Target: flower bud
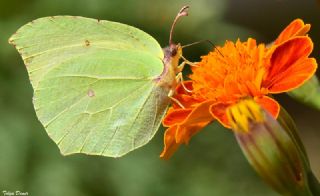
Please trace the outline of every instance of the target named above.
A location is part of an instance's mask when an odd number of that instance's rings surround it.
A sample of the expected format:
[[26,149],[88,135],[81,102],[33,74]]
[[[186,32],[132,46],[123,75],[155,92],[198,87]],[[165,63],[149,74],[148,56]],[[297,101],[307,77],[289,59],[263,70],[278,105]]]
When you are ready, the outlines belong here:
[[252,100],[243,100],[228,109],[227,113],[228,119],[235,133],[238,143],[249,162],[260,176],[271,186],[278,192],[283,195],[313,195],[308,185],[308,173],[310,172],[310,168],[302,147],[302,143],[295,141],[293,137],[287,133],[291,130],[286,130],[265,110],[260,107],[257,103]]

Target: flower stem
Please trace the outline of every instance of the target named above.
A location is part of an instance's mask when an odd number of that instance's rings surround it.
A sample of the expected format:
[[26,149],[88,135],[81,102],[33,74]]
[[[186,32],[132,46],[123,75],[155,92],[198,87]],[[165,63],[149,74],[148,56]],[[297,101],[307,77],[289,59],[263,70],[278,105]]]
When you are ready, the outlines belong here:
[[309,184],[310,190],[314,196],[316,196],[320,195],[320,184],[319,182],[313,173],[314,172],[309,172],[308,177]]

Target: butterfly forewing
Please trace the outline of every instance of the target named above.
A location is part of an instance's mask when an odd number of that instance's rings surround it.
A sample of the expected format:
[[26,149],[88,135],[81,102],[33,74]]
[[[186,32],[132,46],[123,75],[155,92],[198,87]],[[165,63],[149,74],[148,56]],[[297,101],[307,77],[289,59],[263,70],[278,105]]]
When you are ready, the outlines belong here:
[[38,19],[22,27],[9,39],[10,43],[14,44],[25,62],[34,91],[34,105],[38,118],[45,128],[48,134],[57,144],[63,154],[82,153],[118,157],[145,144],[151,139],[158,129],[163,116],[169,103],[168,90],[158,86],[155,79],[163,72],[163,53],[159,44],[150,36],[142,31],[130,26],[114,22],[93,20],[81,17],[59,16]]

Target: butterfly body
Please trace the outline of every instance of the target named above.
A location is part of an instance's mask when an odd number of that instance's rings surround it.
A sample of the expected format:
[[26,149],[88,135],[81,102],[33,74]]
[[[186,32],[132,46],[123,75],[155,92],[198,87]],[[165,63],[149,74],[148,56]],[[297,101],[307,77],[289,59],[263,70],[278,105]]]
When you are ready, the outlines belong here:
[[182,53],[182,49],[180,45],[181,44],[172,44],[167,47],[163,48],[164,55],[163,62],[164,67],[163,71],[160,76],[156,79],[158,83],[158,85],[169,90],[170,92],[174,91],[178,83],[177,78],[176,79],[177,74],[181,72],[179,68],[179,61],[181,57]]

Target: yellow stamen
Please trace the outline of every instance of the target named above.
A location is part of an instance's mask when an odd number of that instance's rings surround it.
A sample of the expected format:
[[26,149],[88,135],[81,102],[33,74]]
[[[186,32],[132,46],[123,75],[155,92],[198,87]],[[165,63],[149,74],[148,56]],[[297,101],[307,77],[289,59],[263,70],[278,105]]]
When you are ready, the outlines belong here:
[[247,100],[243,100],[232,106],[227,109],[227,117],[233,130],[247,133],[248,132],[250,131],[250,122],[260,123],[264,121],[264,114],[262,110],[258,104],[251,99],[245,99]]

